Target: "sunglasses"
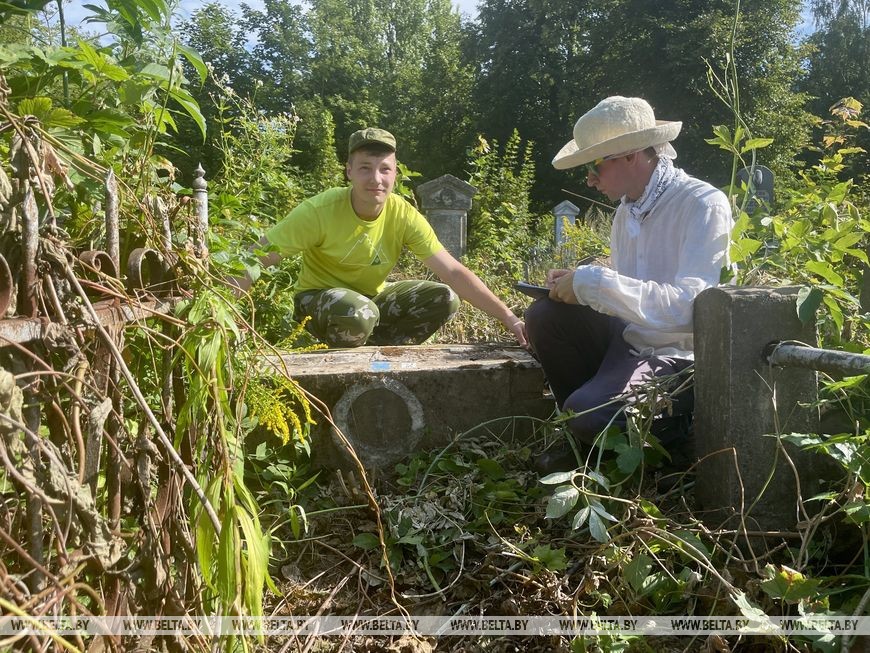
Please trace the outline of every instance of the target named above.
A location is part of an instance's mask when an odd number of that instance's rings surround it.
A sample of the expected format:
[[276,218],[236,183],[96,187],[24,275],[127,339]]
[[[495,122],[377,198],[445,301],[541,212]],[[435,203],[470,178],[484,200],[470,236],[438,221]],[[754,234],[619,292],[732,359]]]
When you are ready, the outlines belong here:
[[629,156],[637,152],[644,151],[642,150],[632,150],[632,151],[611,155],[595,159],[595,160],[589,163],[585,164],[584,168],[587,174],[598,176],[599,174],[599,168],[604,161],[616,159]]
[[585,170],[588,175],[593,175],[598,176],[599,172],[599,167],[603,162],[606,158],[598,158],[593,161],[588,163],[584,165]]

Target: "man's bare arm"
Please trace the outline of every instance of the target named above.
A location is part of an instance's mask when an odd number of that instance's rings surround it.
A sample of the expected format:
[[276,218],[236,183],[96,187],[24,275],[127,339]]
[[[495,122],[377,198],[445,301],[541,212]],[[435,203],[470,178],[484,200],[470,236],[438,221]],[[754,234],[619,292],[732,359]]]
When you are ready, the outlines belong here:
[[422,261],[426,266],[448,285],[463,299],[492,317],[499,320],[514,336],[522,347],[527,347],[524,321],[518,317],[472,272],[445,250],[441,251]]

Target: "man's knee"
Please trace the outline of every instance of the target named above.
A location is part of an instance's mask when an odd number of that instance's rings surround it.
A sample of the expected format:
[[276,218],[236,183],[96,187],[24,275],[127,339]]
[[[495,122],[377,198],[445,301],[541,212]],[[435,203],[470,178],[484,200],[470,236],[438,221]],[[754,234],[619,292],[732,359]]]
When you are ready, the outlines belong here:
[[330,346],[353,347],[365,344],[378,322],[380,316],[378,308],[370,299],[353,291],[338,288],[329,290],[310,297],[304,297],[299,306],[299,312],[312,316],[307,326],[311,333]]
[[524,314],[524,319],[527,332],[530,336],[536,335],[545,329],[547,325],[557,319],[560,312],[560,308],[559,303],[545,298],[534,301],[527,308]]
[[433,295],[433,304],[445,307],[443,311],[445,321],[451,318],[459,309],[461,301],[458,295],[453,291],[451,287],[445,284],[433,284],[436,286],[432,289]]

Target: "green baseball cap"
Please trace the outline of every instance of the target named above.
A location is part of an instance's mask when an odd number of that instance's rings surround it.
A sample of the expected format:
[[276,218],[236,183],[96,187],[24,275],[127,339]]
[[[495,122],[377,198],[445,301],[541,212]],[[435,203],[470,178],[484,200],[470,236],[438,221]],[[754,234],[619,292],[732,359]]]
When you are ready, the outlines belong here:
[[349,138],[348,153],[349,155],[356,150],[366,145],[373,144],[380,144],[386,146],[392,151],[396,152],[396,138],[389,132],[379,128],[370,127],[359,130],[353,133]]

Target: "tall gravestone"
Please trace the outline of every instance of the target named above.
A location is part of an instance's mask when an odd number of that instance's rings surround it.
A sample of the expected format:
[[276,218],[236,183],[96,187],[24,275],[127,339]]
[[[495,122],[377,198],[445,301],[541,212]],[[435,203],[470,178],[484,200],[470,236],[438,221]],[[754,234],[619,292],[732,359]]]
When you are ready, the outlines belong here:
[[772,209],[774,202],[774,173],[764,165],[756,165],[752,168],[747,167],[738,171],[738,179],[746,185],[748,198],[745,208],[746,212],[751,214],[761,205]]
[[472,199],[477,191],[475,187],[449,174],[447,174],[416,187],[423,214],[424,213],[439,239],[448,251],[457,259],[465,255],[467,247],[467,215],[472,205]]
[[565,200],[552,209],[552,213],[555,217],[554,236],[554,243],[557,248],[563,244],[564,240],[564,223],[566,219],[573,226],[581,209],[569,201]]

